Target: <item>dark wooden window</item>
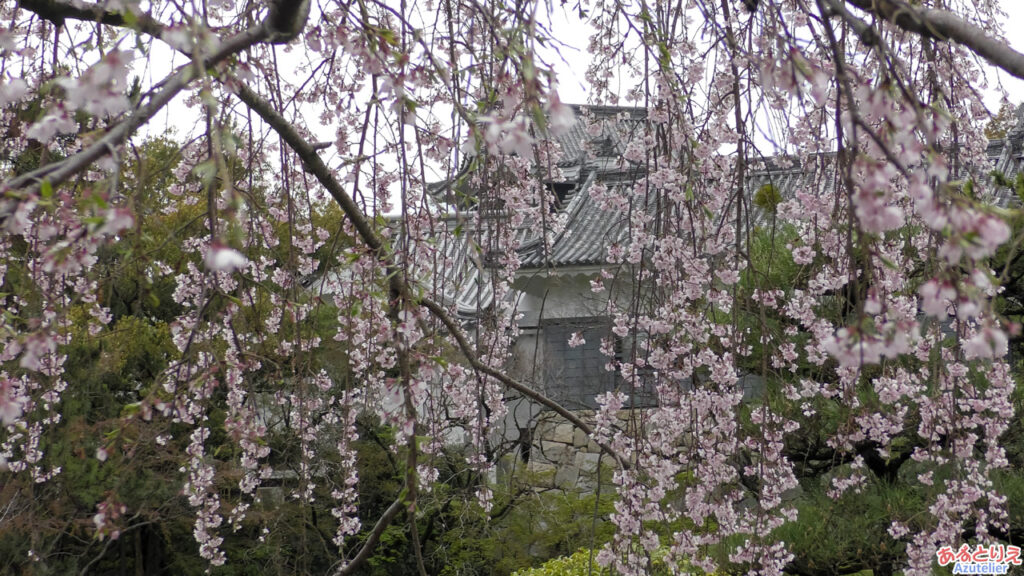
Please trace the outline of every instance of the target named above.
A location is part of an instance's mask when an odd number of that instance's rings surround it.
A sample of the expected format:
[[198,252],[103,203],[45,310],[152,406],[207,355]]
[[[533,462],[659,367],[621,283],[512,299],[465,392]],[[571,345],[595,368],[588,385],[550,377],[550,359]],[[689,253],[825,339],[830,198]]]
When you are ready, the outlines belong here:
[[[553,399],[572,409],[597,408],[596,397],[615,388],[615,373],[605,369],[606,365],[614,360],[601,353],[602,339],[613,337],[609,322],[602,318],[551,320],[541,323],[544,347],[544,368],[546,393]],[[572,348],[568,342],[575,332],[580,332],[586,343]]]
[[[635,390],[631,383],[624,382],[618,372],[606,370],[606,366],[629,357],[630,351],[624,350],[624,342],[611,331],[611,323],[606,317],[554,319],[544,321],[539,325],[544,349],[545,394],[570,409],[594,409],[598,407],[597,397],[609,391],[621,390],[631,397],[630,404],[635,407],[648,407],[656,405],[656,396],[651,375],[648,371],[641,371],[638,376],[641,380],[641,386]],[[603,339],[612,339],[615,355],[612,359],[600,351]],[[576,347],[570,346],[568,342],[576,331],[581,334],[586,343]]]

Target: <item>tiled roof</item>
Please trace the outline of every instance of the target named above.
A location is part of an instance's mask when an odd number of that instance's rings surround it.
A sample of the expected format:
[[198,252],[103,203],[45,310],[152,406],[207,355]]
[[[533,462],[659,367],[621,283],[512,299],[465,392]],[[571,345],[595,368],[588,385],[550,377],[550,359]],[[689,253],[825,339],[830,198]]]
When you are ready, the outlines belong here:
[[[1017,127],[1003,139],[990,141],[987,152],[989,158],[992,162],[992,170],[1000,172],[1012,182],[1018,174],[1024,172],[1024,132],[1024,125],[1018,123]],[[1020,202],[1015,192],[1007,188],[999,188],[990,200],[993,204],[1003,207],[1014,205]],[[1020,110],[1024,110],[1023,105]]]
[[447,235],[442,240],[438,252],[444,261],[441,269],[431,270],[432,282],[437,292],[441,294],[445,305],[454,306],[460,317],[469,318],[478,316],[480,312],[489,308],[493,297],[493,291],[490,277],[486,270],[481,252],[470,237],[466,234],[454,235],[455,222],[451,221]]
[[579,116],[585,115],[593,120],[607,120],[603,123],[601,133],[595,137],[588,134],[583,122],[577,122],[558,139],[563,153],[563,160],[559,166],[577,165],[583,161],[587,154],[588,143],[592,150],[603,156],[618,157],[623,152],[630,137],[643,129],[643,123],[646,118],[646,111],[642,108],[602,106],[573,106],[574,112]]
[[[642,173],[641,168],[624,162],[621,155],[632,136],[639,136],[647,113],[643,109],[612,107],[575,107],[577,114],[607,120],[597,136],[589,135],[582,122],[578,122],[559,139],[563,152],[563,161],[558,165],[577,182],[575,190],[568,195],[560,211],[564,213],[565,227],[546,246],[540,238],[524,230],[520,234],[519,258],[523,269],[566,268],[600,265],[605,262],[609,245],[626,240],[628,214],[601,209],[591,196],[594,184],[601,181],[611,192],[619,188],[624,193]],[[449,255],[458,278],[437,279],[440,283],[451,282],[448,286],[438,286],[445,294],[448,301],[456,305],[460,315],[473,316],[490,306],[493,293],[490,283],[486,255],[467,238],[447,240],[443,250]],[[814,170],[804,170],[797,164],[786,166],[768,159],[762,169],[750,173],[745,188],[751,196],[767,184],[771,184],[784,200],[801,187],[817,188],[827,185],[833,177],[826,157]],[[1021,170],[1024,159],[1024,116],[1005,139],[990,142],[987,152],[992,168],[976,171],[975,177],[984,177],[993,170],[998,170],[1012,181]],[[1019,202],[1014,191],[1003,188],[987,199],[994,204],[1004,206]]]
[[626,230],[624,223],[625,214],[600,209],[589,195],[598,175],[592,171],[565,209],[567,220],[566,225],[545,250],[544,244],[538,239],[534,239],[520,248],[521,266],[527,268],[581,266],[601,264],[605,261],[606,249],[612,243],[621,240]]

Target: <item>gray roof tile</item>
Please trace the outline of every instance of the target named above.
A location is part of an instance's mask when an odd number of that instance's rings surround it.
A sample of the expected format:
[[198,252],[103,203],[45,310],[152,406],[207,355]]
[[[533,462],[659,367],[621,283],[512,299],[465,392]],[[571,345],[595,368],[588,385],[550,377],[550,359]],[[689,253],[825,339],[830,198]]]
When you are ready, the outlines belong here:
[[[606,261],[608,246],[624,241],[628,226],[628,214],[602,210],[590,195],[594,185],[598,181],[627,195],[629,187],[643,174],[637,167],[624,166],[619,158],[630,137],[640,134],[646,114],[643,109],[612,107],[575,107],[577,114],[607,121],[598,136],[590,136],[579,121],[559,139],[565,160],[559,164],[570,177],[583,178],[562,209],[566,217],[565,227],[546,248],[540,238],[525,230],[520,233],[520,258],[523,269],[578,267],[600,265]],[[446,274],[439,287],[450,303],[456,304],[460,315],[470,317],[490,306],[493,293],[485,257],[467,236],[447,240],[443,250],[449,257],[456,275]],[[745,188],[751,196],[765,184],[772,184],[784,199],[792,196],[799,187],[817,188],[826,184],[833,176],[827,162],[811,171],[800,170],[799,163],[790,168],[778,165],[771,159],[767,159],[763,168],[750,174]],[[994,170],[998,170],[1012,180],[1021,169],[1024,158],[1024,119],[1004,140],[992,140],[986,152]],[[1020,202],[1013,191],[1003,187],[988,198],[994,205],[1005,206]],[[984,170],[974,175],[985,179],[991,170]],[[764,220],[765,214],[758,214],[757,221]]]

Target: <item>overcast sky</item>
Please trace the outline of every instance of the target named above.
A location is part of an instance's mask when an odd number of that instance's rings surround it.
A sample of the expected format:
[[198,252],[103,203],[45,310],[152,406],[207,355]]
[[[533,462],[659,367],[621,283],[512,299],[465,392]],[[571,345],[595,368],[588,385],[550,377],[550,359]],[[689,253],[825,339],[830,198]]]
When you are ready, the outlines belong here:
[[[554,65],[560,82],[560,95],[563,101],[571,103],[588,103],[584,77],[588,60],[585,49],[589,40],[590,29],[581,25],[577,19],[565,20],[562,15],[556,15],[556,19],[551,28],[565,44],[560,50],[562,60],[550,53],[545,55],[549,63]],[[1024,0],[999,0],[1008,17],[1003,26],[1009,43],[1019,52],[1024,52]],[[1011,102],[1018,104],[1024,102],[1024,81],[1012,77],[1003,73],[998,75],[1008,92]],[[986,93],[987,99],[986,104],[994,111],[999,109],[999,98],[996,88],[996,74],[990,78],[991,88]]]
[[[585,104],[590,102],[584,77],[589,59],[586,50],[591,30],[588,26],[582,25],[577,17],[556,8],[554,20],[551,24],[551,32],[561,44],[557,53],[552,50],[541,51],[541,58],[554,67],[559,81],[559,90],[562,101],[569,103]],[[179,96],[157,119],[154,124],[143,129],[142,134],[162,133],[167,125],[175,127],[178,138],[186,138],[203,130],[202,115],[198,108],[187,109]],[[1007,16],[1004,26],[1009,43],[1018,51],[1024,52],[1024,0],[1001,0]],[[1009,93],[1010,101],[1018,104],[1024,102],[1024,81],[993,71],[989,76],[990,88],[985,92],[989,109],[994,112],[999,109],[999,96],[995,87],[999,77]],[[143,65],[158,79],[168,72],[172,66],[181,64],[183,59],[165,49],[167,58],[151,58]],[[320,125],[316,118],[308,118],[308,128],[314,131],[321,140],[334,140],[333,127]],[[291,57],[296,57],[303,48],[301,44],[297,44]],[[566,2],[566,11],[571,11],[570,4]],[[282,57],[287,60],[290,56],[281,52]]]
[[[1004,30],[1008,40],[1012,47],[1019,52],[1024,52],[1024,0],[1002,0],[1001,4],[1008,17],[1004,25]],[[1016,104],[1024,102],[1024,81],[1012,77],[1004,73],[1002,77],[1005,86],[1010,93],[1010,100]]]

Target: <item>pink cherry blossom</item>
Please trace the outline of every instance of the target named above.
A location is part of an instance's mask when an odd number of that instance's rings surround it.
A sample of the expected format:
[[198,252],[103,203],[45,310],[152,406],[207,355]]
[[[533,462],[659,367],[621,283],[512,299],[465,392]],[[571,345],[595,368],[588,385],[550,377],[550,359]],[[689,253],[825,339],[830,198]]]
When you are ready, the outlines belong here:
[[568,341],[568,345],[573,348],[575,348],[584,345],[586,341],[582,336],[581,332],[574,332]]
[[936,280],[930,280],[924,284],[917,290],[921,298],[921,310],[926,314],[933,317],[946,318],[950,304],[956,299],[956,290],[948,283],[940,282]]
[[207,251],[205,262],[206,268],[212,271],[225,272],[230,273],[245,268],[249,263],[248,259],[238,251],[232,248],[221,245],[212,245]]
[[1008,341],[1004,332],[997,328],[987,326],[981,330],[976,334],[963,342],[962,347],[965,358],[969,360],[977,358],[985,359],[996,358],[1000,358],[1006,355],[1008,346]]
[[25,403],[25,399],[16,392],[14,382],[7,378],[0,379],[0,422],[5,426],[16,423],[21,417]]
[[[367,416],[394,430],[381,447],[402,470],[392,522],[421,518],[440,496],[500,506],[497,462],[507,462],[508,430],[543,431],[539,418],[569,419],[599,446],[610,535],[597,560],[621,574],[649,574],[657,561],[715,572],[770,574],[799,571],[797,547],[781,539],[806,504],[829,496],[854,509],[859,494],[883,485],[913,494],[916,510],[868,535],[887,545],[886,570],[930,575],[935,547],[1008,528],[1008,500],[997,475],[1011,464],[1004,438],[1014,417],[1015,374],[1005,359],[1015,325],[1000,316],[1007,290],[998,251],[1011,240],[1015,198],[988,171],[1019,165],[1013,145],[987,142],[983,60],[1003,51],[1002,16],[994,2],[901,3],[900,18],[870,2],[662,2],[653,9],[602,1],[562,7],[555,3],[321,3],[291,31],[265,15],[304,3],[166,2],[48,0],[5,4],[0,32],[0,130],[6,167],[0,187],[0,285],[0,343],[0,464],[20,487],[49,482],[62,473],[46,451],[69,413],[62,402],[81,393],[76,338],[100,337],[104,364],[117,359],[106,337],[136,324],[166,332],[166,370],[139,377],[122,413],[82,443],[109,469],[112,456],[184,450],[176,480],[191,511],[195,551],[210,567],[246,553],[244,533],[266,538],[280,511],[260,505],[262,483],[275,478],[291,505],[323,513],[316,528],[343,562],[373,556],[366,533],[382,518],[365,516],[358,454]],[[596,347],[603,394],[558,404],[562,376],[550,348]],[[152,511],[127,511],[114,487],[93,510],[78,511],[100,539],[115,538]],[[121,306],[122,284],[170,296],[164,306]],[[978,32],[955,41],[923,33],[940,17]],[[575,318],[588,327],[552,343],[546,327]],[[151,166],[148,149],[167,144],[171,165]],[[474,485],[437,489],[452,467]],[[52,525],[46,507],[34,507],[33,527]],[[973,42],[984,35],[999,40],[980,52]],[[794,454],[810,439],[819,455]],[[569,93],[598,105],[568,105]],[[59,548],[75,539],[43,539]]]

